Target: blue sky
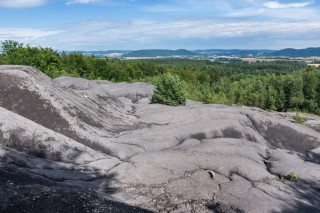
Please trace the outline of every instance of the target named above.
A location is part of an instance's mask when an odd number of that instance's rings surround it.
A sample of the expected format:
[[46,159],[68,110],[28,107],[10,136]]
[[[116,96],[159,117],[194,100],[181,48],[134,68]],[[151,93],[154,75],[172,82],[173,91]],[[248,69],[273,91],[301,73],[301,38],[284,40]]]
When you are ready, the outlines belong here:
[[146,0],[0,0],[0,42],[9,39],[32,45],[50,47],[59,50],[101,50],[152,49],[156,48],[163,49],[209,49],[213,48],[230,49],[234,48],[245,49],[270,49],[320,47],[320,0],[280,0],[276,1],[270,0]]

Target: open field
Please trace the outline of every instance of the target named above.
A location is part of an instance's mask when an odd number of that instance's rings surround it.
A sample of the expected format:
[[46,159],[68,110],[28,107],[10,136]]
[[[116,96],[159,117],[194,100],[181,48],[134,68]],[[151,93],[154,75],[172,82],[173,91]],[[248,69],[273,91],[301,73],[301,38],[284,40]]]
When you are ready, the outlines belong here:
[[320,64],[307,64],[310,66],[319,67],[320,65]]
[[268,61],[266,62],[273,61],[280,61],[278,60],[285,61],[299,61],[304,59],[279,59],[263,58],[239,58],[243,61],[246,61],[250,63],[253,63],[259,61]]

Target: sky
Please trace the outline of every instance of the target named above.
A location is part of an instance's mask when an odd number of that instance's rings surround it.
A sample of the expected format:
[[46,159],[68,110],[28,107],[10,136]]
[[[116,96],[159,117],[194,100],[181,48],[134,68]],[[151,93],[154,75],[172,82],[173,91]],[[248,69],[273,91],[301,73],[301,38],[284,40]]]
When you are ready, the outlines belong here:
[[56,50],[67,50],[71,51],[80,50],[126,50],[149,49],[187,49],[191,50],[200,49],[271,49],[320,47],[320,0],[237,0],[0,0],[0,41],[13,40],[34,46],[50,47]]

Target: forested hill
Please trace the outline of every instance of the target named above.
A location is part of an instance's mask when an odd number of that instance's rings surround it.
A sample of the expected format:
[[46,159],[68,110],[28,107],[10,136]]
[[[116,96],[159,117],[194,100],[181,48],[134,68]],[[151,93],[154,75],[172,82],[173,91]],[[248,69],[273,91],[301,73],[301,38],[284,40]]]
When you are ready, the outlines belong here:
[[197,53],[189,51],[184,49],[174,50],[155,49],[150,49],[152,50],[139,50],[128,53],[123,55],[123,57],[155,57],[159,56],[163,57],[174,56],[186,56],[197,55]]
[[255,56],[253,57],[259,56],[263,54],[266,54],[271,53],[277,51],[275,50],[269,50],[265,49],[255,50],[231,49],[207,49],[201,50],[194,50],[194,52],[198,53],[205,56],[213,56],[211,55],[220,56],[231,56],[246,57]]
[[305,57],[320,56],[320,47],[316,48],[314,48],[298,49],[288,48],[277,51],[270,53],[264,55],[268,56],[280,56],[297,57]]

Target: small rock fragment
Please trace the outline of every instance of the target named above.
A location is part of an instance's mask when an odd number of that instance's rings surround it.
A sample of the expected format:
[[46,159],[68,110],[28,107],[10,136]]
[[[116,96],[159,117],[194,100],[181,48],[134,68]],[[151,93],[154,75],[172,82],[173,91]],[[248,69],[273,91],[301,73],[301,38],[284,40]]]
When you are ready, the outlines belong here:
[[214,172],[210,170],[211,171],[208,171],[209,174],[212,179],[216,178],[215,177],[215,173]]

